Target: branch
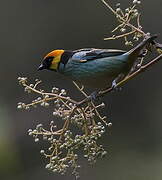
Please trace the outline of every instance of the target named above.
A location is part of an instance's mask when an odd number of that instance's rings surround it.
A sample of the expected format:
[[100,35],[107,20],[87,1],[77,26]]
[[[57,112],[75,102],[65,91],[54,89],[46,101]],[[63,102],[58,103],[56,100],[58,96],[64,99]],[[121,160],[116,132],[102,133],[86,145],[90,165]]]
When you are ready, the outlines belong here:
[[[102,115],[102,113],[100,113],[100,109],[105,107],[104,103],[100,103],[96,101],[92,103],[91,97],[85,91],[83,85],[81,88],[75,81],[74,84],[77,89],[85,98],[81,101],[76,101],[72,99],[74,98],[68,96],[66,90],[57,88],[56,87],[52,88],[51,92],[46,92],[42,89],[38,89],[38,85],[42,82],[37,79],[34,84],[28,84],[27,78],[19,77],[18,80],[20,84],[24,87],[25,92],[32,93],[38,96],[37,98],[26,104],[21,102],[16,106],[20,109],[29,109],[38,105],[45,107],[52,105],[53,109],[53,114],[54,118],[49,124],[49,130],[45,129],[42,124],[38,124],[34,130],[30,129],[28,131],[29,135],[33,137],[36,143],[40,138],[44,140],[49,144],[49,148],[45,150],[41,150],[40,153],[45,156],[45,158],[49,159],[48,163],[45,167],[49,170],[63,174],[71,167],[72,171],[72,174],[76,176],[76,179],[79,175],[77,170],[80,166],[77,164],[78,154],[78,149],[82,149],[84,156],[91,164],[95,162],[97,158],[105,155],[106,153],[102,145],[98,144],[98,140],[102,135],[105,131],[105,126],[111,127],[112,123],[108,121],[107,117]],[[140,14],[136,8],[136,6],[141,3],[139,0],[133,1],[133,4],[124,11],[118,6],[120,6],[119,2],[116,10],[114,10],[105,0],[101,0],[104,4],[115,16],[119,24],[113,29],[112,33],[120,32],[120,33],[109,38],[105,38],[105,40],[112,40],[122,38],[125,40],[125,45],[133,45],[132,41],[128,41],[128,37],[133,37],[133,41],[137,41],[141,37],[145,37],[149,35],[143,31],[140,22]],[[147,70],[162,59],[162,45],[154,41],[151,44],[155,47],[159,55],[147,63],[143,65],[143,61],[144,57],[140,60],[140,69],[138,65],[122,80],[118,82],[116,87],[120,87],[138,75]],[[97,95],[98,98],[103,96],[109,93],[115,89],[110,87],[106,89],[101,91]],[[57,127],[54,122],[56,118],[60,118],[63,121],[59,121],[59,126]],[[73,131],[72,126],[73,125],[77,127],[77,131]]]
[[[137,76],[139,74],[140,74],[145,71],[153,65],[159,62],[160,60],[161,58],[162,60],[162,54],[161,54],[149,62],[145,65],[141,66],[140,69],[139,69],[131,74],[127,76],[121,81],[118,83],[116,87],[120,87],[126,83],[130,80]],[[97,98],[101,97],[106,94],[107,94],[115,89],[111,87],[107,89],[99,92],[97,95]],[[91,101],[91,97],[89,95],[88,97],[84,99],[78,103],[78,106],[81,106],[86,103]]]
[[[128,13],[127,11],[124,15],[123,12],[123,11],[119,8],[116,9],[116,12],[109,4],[109,3],[104,0],[101,0],[104,5],[114,14],[116,18],[120,23],[112,32],[114,32],[119,29],[120,29],[121,32],[124,32],[126,30],[125,27],[126,26],[130,28],[132,30],[129,32],[118,35],[113,35],[113,36],[108,38],[104,38],[104,40],[113,40],[121,38],[124,38],[125,40],[125,45],[132,45],[132,44],[131,40],[129,43],[127,40],[127,36],[132,35],[134,35],[134,39],[137,40],[139,35],[145,38],[146,37],[147,37],[149,33],[145,33],[142,29],[142,26],[140,24],[140,16],[141,14],[135,11],[136,4],[131,7],[124,10],[126,11],[128,9]],[[157,43],[154,39],[153,44],[157,51],[161,53],[162,51],[162,44]],[[137,23],[137,27],[131,23],[130,24],[131,19],[135,19],[133,18],[138,18],[136,19]],[[132,17],[132,15],[133,13],[135,17]],[[119,11],[118,13],[117,9],[119,9]],[[122,16],[120,13],[122,11]]]

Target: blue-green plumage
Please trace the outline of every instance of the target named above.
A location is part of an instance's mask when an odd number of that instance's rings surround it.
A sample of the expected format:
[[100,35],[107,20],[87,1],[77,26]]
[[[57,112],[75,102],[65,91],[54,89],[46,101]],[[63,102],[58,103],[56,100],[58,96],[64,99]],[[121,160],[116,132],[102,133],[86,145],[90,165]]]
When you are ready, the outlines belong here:
[[60,64],[59,72],[70,78],[75,81],[75,80],[81,83],[82,84],[92,87],[103,88],[108,86],[111,85],[112,80],[114,80],[118,75],[124,71],[124,67],[126,66],[126,62],[125,62],[121,60],[121,56],[115,56],[115,59],[114,57],[110,57],[99,59],[101,60],[96,59],[91,61],[84,62],[80,62],[80,60],[72,59],[71,58],[65,67]]
[[45,58],[39,68],[39,70],[44,69],[54,70],[66,76],[75,81],[79,82],[83,85],[89,86],[90,87],[99,88],[99,89],[108,87],[112,85],[115,85],[114,81],[124,78],[131,70],[135,62],[141,54],[142,50],[147,46],[145,45],[152,43],[156,36],[152,36],[145,39],[135,47],[128,51],[128,52],[120,50],[110,49],[98,49],[90,48],[77,50],[73,51],[55,50],[49,53]]
[[127,52],[121,50],[117,50],[95,49],[85,49],[74,51],[74,53],[69,59],[66,65],[60,63],[58,72],[67,76],[72,80],[80,82],[81,84],[96,88],[104,88],[110,86],[111,86],[112,82],[120,75],[124,77],[129,73],[133,65],[141,53],[141,51],[145,47],[147,43],[151,42],[154,38],[155,37],[151,37],[144,40],[138,45],[134,48]]

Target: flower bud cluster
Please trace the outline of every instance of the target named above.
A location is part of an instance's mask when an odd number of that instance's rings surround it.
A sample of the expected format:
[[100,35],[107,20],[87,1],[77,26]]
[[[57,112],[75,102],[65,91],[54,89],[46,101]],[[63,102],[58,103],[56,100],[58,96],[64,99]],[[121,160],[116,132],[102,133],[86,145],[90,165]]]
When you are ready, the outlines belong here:
[[[55,172],[62,174],[66,173],[68,169],[72,169],[72,174],[77,178],[79,177],[78,168],[81,168],[78,164],[78,149],[83,151],[84,155],[87,159],[90,164],[95,163],[98,157],[103,157],[106,153],[102,145],[98,145],[97,141],[102,135],[105,131],[104,123],[106,124],[104,119],[97,110],[100,108],[104,108],[105,104],[103,103],[96,105],[88,103],[82,107],[78,107],[74,100],[67,96],[67,93],[65,89],[60,89],[56,87],[52,88],[51,92],[47,94],[44,90],[36,89],[37,85],[42,81],[36,80],[34,84],[27,85],[27,78],[19,78],[20,84],[24,86],[25,89],[28,93],[33,92],[39,95],[31,103],[27,104],[20,102],[17,107],[19,109],[28,109],[31,107],[37,107],[38,104],[44,107],[48,107],[50,105],[54,106],[54,110],[53,113],[54,119],[50,122],[48,131],[42,124],[38,124],[35,129],[28,129],[28,135],[34,138],[34,140],[36,143],[42,140],[49,144],[48,148],[44,148],[40,150],[40,154],[44,156],[48,159],[48,163],[46,165],[46,169]],[[62,119],[64,121],[60,121],[59,128],[61,123],[64,125],[59,129],[55,124],[55,117]],[[71,124],[78,127],[79,132],[73,132],[71,129]],[[97,118],[100,122],[96,123]]]
[[[112,40],[122,38],[124,39],[126,47],[127,46],[133,46],[133,42],[139,40],[139,37],[143,36],[142,30],[141,30],[142,28],[139,21],[140,15],[139,11],[137,7],[142,2],[139,0],[133,0],[131,6],[123,10],[121,7],[121,4],[119,3],[116,4],[116,8],[114,9],[107,3],[106,3],[108,8],[113,12],[116,18],[119,23],[114,29],[112,32],[113,33],[112,37],[108,38],[105,38],[105,40]],[[115,34],[116,31],[118,31],[119,35]],[[130,37],[129,39],[128,41],[128,37]]]
[[137,5],[135,4],[141,4],[141,1],[139,0],[133,0],[133,4]]
[[18,77],[18,80],[19,84],[23,85],[23,84],[27,82],[27,78],[25,77]]

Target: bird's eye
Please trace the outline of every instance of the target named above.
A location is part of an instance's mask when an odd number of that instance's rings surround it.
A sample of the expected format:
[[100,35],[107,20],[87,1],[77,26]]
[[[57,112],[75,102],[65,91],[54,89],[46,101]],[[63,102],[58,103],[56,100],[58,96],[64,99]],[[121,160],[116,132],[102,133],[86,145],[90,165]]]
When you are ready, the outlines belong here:
[[53,58],[54,57],[48,57],[45,59],[47,63],[48,61],[49,63],[52,62]]
[[42,63],[45,68],[46,66],[46,69],[50,68],[51,65],[54,57],[46,57],[43,61]]

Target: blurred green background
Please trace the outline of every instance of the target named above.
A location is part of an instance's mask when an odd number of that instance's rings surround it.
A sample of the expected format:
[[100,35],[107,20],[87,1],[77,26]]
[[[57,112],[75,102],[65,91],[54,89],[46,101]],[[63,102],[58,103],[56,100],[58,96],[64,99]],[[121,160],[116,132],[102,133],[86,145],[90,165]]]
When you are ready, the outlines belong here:
[[[29,102],[31,99],[18,84],[17,79],[18,76],[27,76],[32,80],[39,78],[43,80],[46,89],[50,89],[54,86],[65,88],[72,94],[76,93],[71,82],[64,79],[55,73],[47,71],[37,72],[37,68],[43,56],[48,52],[54,49],[60,48],[67,49],[76,49],[86,47],[111,48],[126,49],[121,41],[103,41],[104,37],[110,36],[110,31],[114,26],[116,22],[113,16],[99,0],[13,0],[0,0],[0,43],[1,61],[0,80],[1,84],[0,91],[0,180],[28,180],[37,179],[41,180],[66,179],[72,179],[71,175],[66,176],[62,176],[48,172],[44,167],[46,162],[38,152],[43,148],[40,141],[37,145],[27,134],[27,130],[34,127],[39,123],[48,124],[53,117],[51,109],[46,109],[40,108],[23,112],[16,109],[17,102],[22,101]],[[113,123],[113,127],[106,132],[102,140],[108,152],[108,156],[93,166],[89,166],[86,160],[82,158],[80,159],[82,167],[81,172],[81,179],[95,180],[99,179],[122,180],[162,180],[162,91],[162,61],[148,71],[126,84],[121,92],[116,92],[103,98],[107,105],[106,110],[106,114]],[[141,20],[144,30],[159,35],[158,41],[162,42],[161,28],[162,26],[162,0],[154,1],[142,1],[142,8],[143,15]],[[121,2],[123,7],[127,7],[133,0],[122,0]],[[114,5],[119,1],[113,0]]]

